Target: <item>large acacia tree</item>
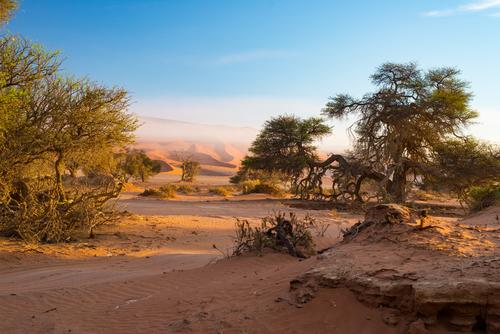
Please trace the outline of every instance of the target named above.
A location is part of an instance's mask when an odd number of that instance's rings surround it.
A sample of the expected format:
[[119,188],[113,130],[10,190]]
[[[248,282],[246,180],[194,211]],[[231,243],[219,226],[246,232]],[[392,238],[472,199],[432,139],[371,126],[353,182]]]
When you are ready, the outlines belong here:
[[462,131],[478,114],[470,108],[470,101],[472,96],[467,83],[459,78],[459,70],[446,67],[423,71],[413,63],[405,64],[385,63],[370,77],[377,90],[358,98],[343,94],[332,97],[323,110],[324,115],[337,119],[352,115],[357,118],[351,128],[355,141],[355,153],[358,159],[379,173],[386,176],[386,191],[393,201],[404,203],[406,196],[408,177],[428,172],[426,166],[430,161],[433,150],[445,141],[462,135]]

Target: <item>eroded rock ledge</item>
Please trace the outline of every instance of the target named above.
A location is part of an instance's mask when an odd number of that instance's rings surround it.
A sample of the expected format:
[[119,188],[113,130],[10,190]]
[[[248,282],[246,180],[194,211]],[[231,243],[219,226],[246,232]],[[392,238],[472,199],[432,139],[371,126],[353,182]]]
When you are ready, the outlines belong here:
[[376,206],[367,212],[364,222],[347,231],[343,243],[319,256],[322,265],[309,271],[291,282],[291,289],[300,304],[309,301],[320,287],[334,288],[345,287],[351,290],[361,302],[371,306],[389,308],[393,310],[385,319],[386,323],[399,326],[407,333],[423,333],[439,325],[451,330],[466,332],[475,331],[500,334],[500,227],[495,217],[500,213],[500,207],[493,208],[481,214],[459,222],[438,221],[431,218],[424,218],[408,209],[393,205]]

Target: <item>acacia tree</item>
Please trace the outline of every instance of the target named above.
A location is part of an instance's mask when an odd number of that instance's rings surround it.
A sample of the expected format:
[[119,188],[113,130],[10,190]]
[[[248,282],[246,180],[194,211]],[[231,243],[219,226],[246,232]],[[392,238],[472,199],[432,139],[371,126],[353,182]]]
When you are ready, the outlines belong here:
[[470,137],[465,138],[449,140],[436,146],[433,155],[433,166],[437,172],[429,175],[426,181],[431,185],[436,184],[440,187],[444,187],[457,195],[458,199],[462,202],[469,202],[469,193],[473,187],[482,187],[491,185],[500,182],[500,147],[480,141]]
[[137,125],[135,118],[126,112],[128,104],[128,94],[122,89],[105,87],[88,81],[61,77],[58,70],[60,62],[56,53],[49,53],[19,37],[5,36],[0,41],[0,230],[33,241],[62,241],[77,227],[92,227],[106,217],[103,207],[107,200],[118,195],[122,183],[116,170],[108,170],[101,182],[92,184],[79,179],[71,183],[64,183],[64,177],[71,162],[78,161],[85,168],[91,168],[96,165],[97,157],[112,156],[115,149],[130,143]]
[[125,172],[127,176],[137,178],[144,182],[151,176],[158,174],[161,170],[161,164],[157,161],[153,160],[148,157],[144,151],[140,150],[132,150],[126,152],[123,158],[122,167]]
[[[14,36],[5,36],[0,39],[0,165],[0,187],[6,186],[6,180],[11,179],[16,170],[32,162],[47,151],[41,144],[46,133],[43,127],[44,122],[35,118],[28,112],[29,105],[32,101],[30,93],[41,79],[53,76],[58,70],[60,63],[56,52],[47,52],[37,45],[33,45],[24,39]],[[4,195],[5,191],[0,191]]]
[[314,117],[306,119],[301,119],[295,116],[287,115],[282,115],[266,121],[263,128],[254,141],[249,149],[250,154],[243,159],[242,164],[236,178],[232,178],[236,182],[246,178],[250,178],[254,175],[261,175],[263,171],[268,174],[279,174],[294,183],[298,180],[307,166],[318,160],[317,149],[314,142],[331,133],[331,128],[326,124],[322,118]]
[[195,177],[199,174],[200,168],[200,163],[197,161],[193,160],[189,157],[185,157],[182,161],[181,168],[182,173],[181,174],[181,181],[186,182],[193,182]]
[[332,97],[323,110],[323,114],[336,119],[351,115],[359,117],[351,127],[356,140],[355,149],[356,156],[373,170],[386,176],[386,190],[393,201],[405,202],[408,176],[426,173],[426,164],[430,163],[431,153],[436,146],[451,138],[460,136],[462,131],[478,114],[470,108],[471,94],[468,89],[468,84],[460,79],[458,69],[444,67],[423,72],[413,63],[405,64],[385,63],[371,77],[373,83],[377,88],[375,92],[368,93],[359,99],[343,94]]

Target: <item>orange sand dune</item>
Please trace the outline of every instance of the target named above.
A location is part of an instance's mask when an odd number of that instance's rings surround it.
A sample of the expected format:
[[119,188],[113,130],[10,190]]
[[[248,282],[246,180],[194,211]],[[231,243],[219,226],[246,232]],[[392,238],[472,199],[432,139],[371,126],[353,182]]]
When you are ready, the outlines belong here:
[[255,138],[257,131],[253,129],[218,125],[207,125],[145,117],[140,119],[144,123],[137,133],[137,142],[134,147],[145,151],[153,159],[161,160],[173,168],[179,166],[182,160],[188,157],[201,163],[201,175],[230,175],[234,174],[242,159],[246,154],[251,141]]

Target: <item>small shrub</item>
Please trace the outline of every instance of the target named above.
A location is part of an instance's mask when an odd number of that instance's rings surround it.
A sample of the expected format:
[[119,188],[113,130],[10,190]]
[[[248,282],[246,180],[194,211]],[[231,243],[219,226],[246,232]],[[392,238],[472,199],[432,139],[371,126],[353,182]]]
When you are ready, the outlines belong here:
[[247,194],[252,193],[254,189],[260,182],[259,180],[247,180],[243,181],[238,185],[241,190],[243,194]]
[[151,197],[156,197],[166,199],[170,198],[174,198],[176,195],[176,188],[174,185],[168,184],[157,189],[149,188],[144,190],[144,192],[140,194],[140,196]]
[[139,194],[140,196],[149,197],[160,196],[160,194],[159,190],[150,188],[146,188],[141,194]]
[[219,187],[214,187],[209,189],[209,192],[213,194],[226,197],[232,195],[233,191],[234,191],[232,187],[222,186],[217,186]]
[[279,213],[275,215],[262,218],[260,226],[252,227],[247,220],[236,219],[236,230],[235,245],[233,255],[240,255],[244,253],[254,252],[261,254],[265,248],[268,248],[280,251],[286,250],[290,255],[298,257],[304,257],[314,253],[314,244],[310,229],[317,225],[313,217],[307,216],[303,219],[298,219],[295,214],[290,213],[288,219],[284,213]]
[[19,181],[14,184],[8,200],[4,202],[0,201],[0,236],[17,237],[31,243],[45,242],[49,243],[71,241],[75,232],[86,232],[91,237],[95,228],[104,224],[116,221],[117,216],[112,207],[104,204],[109,198],[116,198],[119,193],[121,186],[116,184],[112,179],[108,179],[108,183],[100,188],[90,187],[86,184],[75,183],[66,188],[66,195],[73,200],[56,200],[54,181],[50,178],[40,178],[27,181]]
[[284,193],[282,189],[276,183],[266,182],[259,180],[247,180],[240,183],[240,187],[243,193],[244,194],[257,193],[268,194],[276,196],[282,196]]
[[472,211],[479,211],[483,209],[494,205],[500,203],[500,184],[492,184],[487,186],[482,186],[472,187],[469,192],[469,206]]
[[276,196],[283,196],[284,194],[283,190],[276,184],[268,183],[260,183],[254,187],[253,192],[256,193],[268,194]]
[[200,191],[199,187],[197,187],[190,185],[186,184],[182,184],[177,186],[177,192],[179,192],[188,195],[194,193],[196,193]]

